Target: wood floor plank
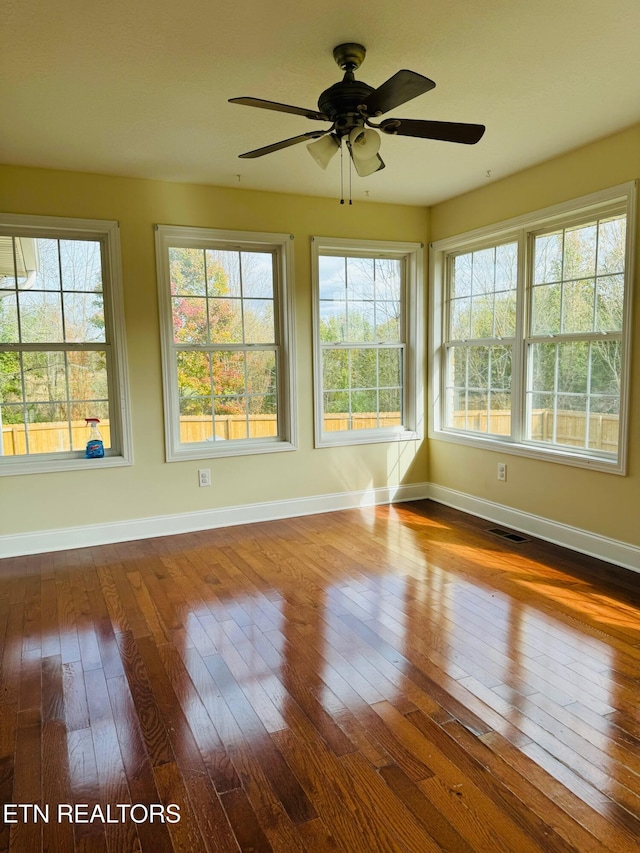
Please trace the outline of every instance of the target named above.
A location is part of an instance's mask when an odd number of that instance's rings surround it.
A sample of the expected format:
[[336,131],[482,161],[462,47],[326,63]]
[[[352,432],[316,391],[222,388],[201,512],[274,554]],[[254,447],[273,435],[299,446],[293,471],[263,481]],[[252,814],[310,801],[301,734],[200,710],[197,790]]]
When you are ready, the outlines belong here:
[[[635,575],[534,539],[517,546],[491,535],[488,522],[424,501],[232,527],[0,561],[0,800],[49,805],[138,807],[122,821],[20,821],[0,827],[0,852],[139,853],[273,851],[280,853],[477,853],[636,853],[640,836],[640,603]],[[131,819],[149,807],[179,806],[180,821]]]

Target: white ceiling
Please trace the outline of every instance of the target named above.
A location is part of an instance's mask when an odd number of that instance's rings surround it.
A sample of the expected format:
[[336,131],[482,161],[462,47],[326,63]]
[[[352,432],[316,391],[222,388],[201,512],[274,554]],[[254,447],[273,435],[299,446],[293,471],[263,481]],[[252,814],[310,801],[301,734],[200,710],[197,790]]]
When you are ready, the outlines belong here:
[[376,87],[402,67],[435,79],[437,88],[387,115],[486,124],[487,132],[476,146],[383,136],[381,153],[388,168],[367,178],[353,177],[353,198],[429,205],[507,175],[640,121],[640,1],[632,0],[393,0],[301,2],[297,0],[178,0],[112,0],[108,3],[84,3],[79,0],[5,0],[0,31],[0,161],[7,163],[336,197],[340,190],[339,157],[323,173],[302,144],[255,160],[239,160],[237,154],[325,125],[300,117],[228,104],[230,97],[252,96],[315,109],[320,92],[342,78],[331,51],[341,41],[364,43],[368,54],[356,77]]

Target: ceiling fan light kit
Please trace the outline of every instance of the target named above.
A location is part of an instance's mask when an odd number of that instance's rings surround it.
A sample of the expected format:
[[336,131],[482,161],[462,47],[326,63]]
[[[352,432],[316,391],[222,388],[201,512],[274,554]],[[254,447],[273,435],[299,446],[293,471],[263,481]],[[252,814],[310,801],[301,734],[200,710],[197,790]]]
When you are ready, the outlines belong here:
[[345,72],[343,79],[322,92],[318,100],[318,111],[251,97],[232,98],[229,102],[303,116],[311,120],[331,122],[326,130],[311,131],[241,154],[240,158],[251,159],[312,139],[307,148],[320,167],[325,169],[344,141],[352,162],[359,176],[367,176],[386,167],[379,153],[381,138],[378,131],[391,135],[446,141],[465,144],[476,144],[486,131],[483,125],[413,119],[388,118],[376,124],[372,120],[418,96],[432,90],[436,84],[428,78],[409,70],[400,70],[376,89],[361,81],[355,79],[354,73],[364,61],[366,49],[358,43],[343,43],[334,48],[333,57],[340,68]]
[[327,134],[308,144],[307,149],[315,161],[322,169],[326,169],[330,161],[340,148],[340,142],[331,134]]

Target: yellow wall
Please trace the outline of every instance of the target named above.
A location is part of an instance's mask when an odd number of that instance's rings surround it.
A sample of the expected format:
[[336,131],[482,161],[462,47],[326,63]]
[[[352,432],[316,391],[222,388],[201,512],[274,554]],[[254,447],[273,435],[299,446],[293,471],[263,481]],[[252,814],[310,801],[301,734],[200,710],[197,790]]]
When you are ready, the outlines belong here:
[[[350,491],[427,480],[426,449],[415,442],[313,450],[310,235],[428,242],[428,210],[417,207],[363,203],[340,207],[338,200],[14,167],[0,165],[0,210],[5,212],[116,220],[120,222],[135,465],[126,468],[0,477],[0,536],[59,528]],[[299,451],[166,464],[164,458],[162,391],[153,223],[291,233],[295,235],[295,261],[297,356],[297,407],[299,422]],[[212,468],[212,488],[198,488],[196,471],[202,466]]]
[[[433,483],[628,543],[640,545],[640,315],[640,272],[638,258],[640,238],[637,234],[634,306],[628,468],[628,476],[624,477],[466,447],[431,439],[428,449],[429,479]],[[431,240],[435,241],[635,179],[640,177],[640,125],[560,157],[431,208]],[[496,480],[496,464],[499,460],[508,463],[508,479],[505,484]]]

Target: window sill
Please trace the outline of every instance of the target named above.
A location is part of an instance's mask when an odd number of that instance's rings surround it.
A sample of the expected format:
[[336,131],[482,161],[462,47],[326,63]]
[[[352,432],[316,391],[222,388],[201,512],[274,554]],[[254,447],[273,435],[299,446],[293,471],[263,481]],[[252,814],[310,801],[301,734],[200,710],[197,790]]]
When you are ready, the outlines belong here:
[[187,447],[183,446],[175,450],[167,449],[166,462],[177,462],[193,460],[218,458],[292,451],[297,449],[297,445],[289,441],[280,440],[266,441],[249,441],[240,439],[235,441],[201,442]]
[[620,458],[611,458],[597,457],[568,451],[554,447],[543,447],[533,444],[518,443],[490,436],[470,435],[442,430],[429,430],[429,440],[439,440],[475,448],[549,462],[625,476],[626,468],[624,460]]
[[389,443],[409,441],[420,441],[423,437],[413,430],[394,431],[386,430],[375,431],[371,430],[359,431],[338,431],[330,433],[323,433],[320,438],[316,440],[315,445],[316,449],[331,447],[370,444]]
[[88,459],[84,456],[74,457],[57,458],[15,457],[0,457],[0,476],[69,472],[79,470],[101,470],[107,468],[126,467],[133,464],[132,459],[119,455]]

